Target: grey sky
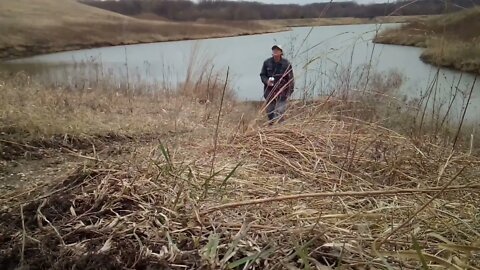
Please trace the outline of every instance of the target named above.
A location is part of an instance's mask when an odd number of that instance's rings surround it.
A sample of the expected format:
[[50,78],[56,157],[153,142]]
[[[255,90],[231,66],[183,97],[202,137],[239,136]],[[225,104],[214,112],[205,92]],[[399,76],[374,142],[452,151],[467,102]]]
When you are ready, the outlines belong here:
[[[284,4],[294,3],[295,4],[305,4],[323,2],[329,2],[329,0],[256,0],[256,1],[265,3]],[[388,0],[356,0],[357,3],[365,4],[374,3],[379,3],[388,2]],[[350,0],[344,0],[336,1],[333,2],[348,1]],[[389,1],[392,2],[392,0]]]

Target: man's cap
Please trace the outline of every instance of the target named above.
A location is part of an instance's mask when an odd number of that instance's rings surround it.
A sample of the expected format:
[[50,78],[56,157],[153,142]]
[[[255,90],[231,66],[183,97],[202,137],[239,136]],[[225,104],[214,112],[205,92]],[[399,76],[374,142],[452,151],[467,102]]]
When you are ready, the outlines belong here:
[[281,45],[276,44],[274,45],[273,45],[271,49],[274,50],[274,49],[278,49],[283,52],[283,49]]

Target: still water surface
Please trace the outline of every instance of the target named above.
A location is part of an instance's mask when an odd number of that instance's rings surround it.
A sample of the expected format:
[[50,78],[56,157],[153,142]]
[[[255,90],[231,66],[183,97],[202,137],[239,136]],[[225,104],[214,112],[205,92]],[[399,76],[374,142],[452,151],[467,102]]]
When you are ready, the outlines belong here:
[[[50,81],[73,82],[81,73],[90,78],[109,77],[117,81],[129,80],[130,85],[147,82],[172,87],[185,80],[189,66],[193,67],[194,72],[208,72],[213,65],[214,70],[225,72],[228,66],[232,85],[240,100],[260,100],[262,96],[262,87],[259,76],[262,63],[271,54],[270,47],[277,42],[285,48],[285,56],[293,63],[296,80],[296,97],[326,95],[332,91],[347,87],[353,89],[362,88],[361,81],[368,77],[372,78],[378,74],[397,74],[393,78],[401,77],[402,84],[397,93],[409,99],[419,98],[434,86],[436,103],[447,103],[457,88],[464,93],[455,100],[454,118],[459,118],[465,105],[464,95],[468,94],[473,84],[474,76],[446,69],[440,69],[424,63],[419,59],[422,49],[411,47],[376,44],[371,42],[378,28],[399,27],[395,24],[381,26],[375,25],[354,25],[292,28],[292,31],[268,34],[192,41],[181,41],[109,47],[50,54],[10,61],[6,66],[10,69],[17,67],[34,66],[37,73]],[[467,114],[468,120],[476,122],[480,120],[480,82],[475,86]],[[80,63],[93,64],[85,71],[79,72]]]

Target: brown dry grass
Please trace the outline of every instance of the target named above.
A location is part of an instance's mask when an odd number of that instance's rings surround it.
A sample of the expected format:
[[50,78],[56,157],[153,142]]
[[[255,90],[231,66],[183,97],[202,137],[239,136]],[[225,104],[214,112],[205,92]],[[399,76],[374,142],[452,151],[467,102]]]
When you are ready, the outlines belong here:
[[477,73],[480,74],[480,55],[479,38],[480,20],[478,19],[480,15],[480,8],[476,7],[461,12],[435,17],[431,19],[419,22],[414,22],[404,26],[399,29],[391,29],[383,33],[380,33],[375,40],[376,42],[390,44],[406,45],[410,46],[427,47],[421,58],[427,62],[440,66],[449,67],[464,71]]
[[[115,132],[132,135],[152,132],[156,130],[161,130],[164,126],[163,120],[170,117],[165,114],[165,102],[154,94],[130,95],[124,91],[104,90],[100,96],[98,89],[82,90],[73,91],[60,88],[48,90],[35,84],[31,85],[25,76],[17,76],[14,81],[19,80],[27,80],[27,85],[19,87],[8,83],[2,85],[1,116],[1,129],[6,135],[11,134],[17,139],[47,139],[52,136],[61,135],[80,137],[84,136],[109,134]],[[138,118],[142,118],[143,122],[138,122]]]
[[[22,263],[36,270],[47,266],[53,269],[71,268],[74,264],[87,270],[97,266],[138,269],[143,267],[205,269],[243,268],[282,269],[311,267],[318,269],[342,265],[347,268],[367,267],[384,268],[387,264],[394,268],[419,268],[422,257],[430,264],[459,269],[465,265],[477,265],[479,259],[475,252],[478,247],[478,185],[476,181],[478,160],[461,154],[448,158],[441,148],[418,147],[409,143],[407,139],[387,130],[361,126],[354,122],[332,119],[327,115],[319,116],[317,124],[287,125],[272,129],[260,129],[243,134],[229,144],[221,143],[214,176],[210,174],[211,142],[195,140],[183,143],[179,148],[166,150],[165,145],[137,150],[126,159],[89,164],[72,171],[67,179],[51,183],[46,194],[35,188],[29,191],[33,195],[9,194],[2,199],[11,206],[2,212],[2,227],[10,239],[2,244],[4,264],[18,265],[21,261],[21,253],[28,254]],[[221,211],[210,212],[219,205],[264,197],[264,202],[240,207],[224,207]],[[282,198],[285,194],[301,195],[308,193],[318,193],[310,197]],[[407,225],[386,239],[392,231],[403,224]],[[357,150],[347,150],[353,146],[348,137],[356,143]],[[420,243],[417,254],[412,237]],[[11,241],[12,249],[4,246]],[[210,188],[204,192],[207,180]],[[415,214],[424,205],[424,210]]]
[[[253,116],[264,117],[253,108],[227,101],[221,109],[220,122],[207,114],[217,115],[220,103],[216,100],[199,104],[198,100],[206,94],[204,80],[182,88],[179,95],[153,95],[139,92],[135,95],[113,91],[76,92],[42,88],[21,77],[15,81],[3,80],[1,92],[3,104],[1,114],[2,130],[11,130],[8,139],[29,145],[31,141],[25,134],[40,138],[64,133],[76,136],[113,132],[130,135],[133,139],[119,152],[100,150],[95,139],[91,147],[74,151],[79,160],[72,168],[52,179],[0,195],[1,208],[0,213],[0,264],[5,269],[69,269],[75,267],[83,269],[252,269],[416,269],[428,267],[463,269],[474,269],[480,262],[479,251],[480,159],[457,150],[452,152],[450,144],[440,144],[437,137],[407,137],[379,124],[379,120],[367,121],[357,118],[370,105],[362,103],[367,100],[387,105],[387,96],[366,91],[360,100],[350,95],[351,106],[332,96],[333,102],[319,101],[292,106],[284,123],[272,126],[246,116],[254,110]],[[148,140],[136,141],[146,132],[150,132]],[[49,123],[52,127],[48,131],[37,128]],[[214,142],[216,125],[220,130],[218,140]],[[71,129],[71,123],[78,123],[78,130]],[[36,89],[37,98],[28,96]],[[223,86],[213,91],[218,94]],[[198,91],[188,90],[198,86]]]
[[433,16],[386,16],[384,17],[377,17],[373,19],[361,18],[346,17],[338,18],[323,18],[301,19],[274,20],[266,20],[261,22],[263,22],[275,25],[278,25],[290,27],[311,26],[318,26],[341,25],[366,24],[391,23],[402,23],[423,20]]
[[480,74],[480,38],[473,39],[469,42],[455,41],[450,41],[432,38],[427,43],[427,47],[422,55],[422,59],[427,62],[446,67],[450,67],[459,70]]
[[[84,138],[95,136],[100,137],[111,134],[133,137],[148,134],[162,134],[174,128],[181,129],[195,126],[200,116],[194,114],[198,111],[203,110],[206,105],[215,106],[219,102],[222,84],[217,74],[210,85],[202,78],[190,81],[187,85],[174,92],[154,91],[143,91],[139,89],[127,89],[124,85],[100,88],[72,89],[46,87],[33,81],[22,72],[11,78],[4,76],[0,88],[1,95],[0,104],[0,130],[2,137],[16,141],[48,140],[57,136]],[[227,90],[226,96],[228,107],[233,103],[234,96],[231,90]],[[208,100],[208,104],[200,104]]]

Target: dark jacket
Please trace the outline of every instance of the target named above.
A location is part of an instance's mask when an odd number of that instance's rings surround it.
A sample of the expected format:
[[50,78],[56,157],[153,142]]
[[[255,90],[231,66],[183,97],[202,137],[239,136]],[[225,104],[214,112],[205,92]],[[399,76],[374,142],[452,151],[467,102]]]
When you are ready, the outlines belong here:
[[[277,63],[275,62],[273,56],[264,61],[260,75],[261,80],[264,85],[264,98],[268,99],[276,97],[282,100],[285,100],[293,93],[294,89],[294,79],[293,70],[291,65],[289,61],[283,58]],[[268,86],[268,81],[269,77],[275,77],[274,86]]]

